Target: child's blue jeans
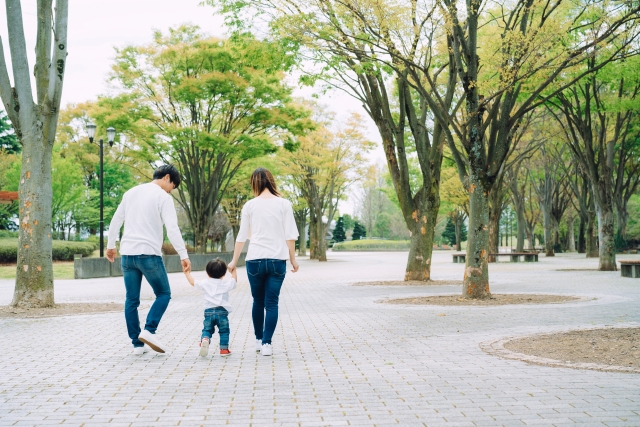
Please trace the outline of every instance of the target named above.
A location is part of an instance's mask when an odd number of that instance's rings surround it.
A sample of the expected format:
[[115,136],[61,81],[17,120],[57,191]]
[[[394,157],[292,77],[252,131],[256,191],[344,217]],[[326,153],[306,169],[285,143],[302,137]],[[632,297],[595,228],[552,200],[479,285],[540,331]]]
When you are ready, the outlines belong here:
[[201,340],[206,337],[210,342],[215,330],[216,325],[220,336],[220,349],[228,349],[229,342],[230,326],[229,328],[228,311],[222,307],[215,307],[213,308],[209,308],[204,311],[204,319]]

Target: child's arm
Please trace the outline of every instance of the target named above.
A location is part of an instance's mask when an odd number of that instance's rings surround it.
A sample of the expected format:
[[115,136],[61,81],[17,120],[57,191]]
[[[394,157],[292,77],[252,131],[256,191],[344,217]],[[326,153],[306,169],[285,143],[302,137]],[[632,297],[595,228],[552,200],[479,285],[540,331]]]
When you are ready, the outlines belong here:
[[191,286],[194,286],[195,281],[193,277],[190,272],[191,271],[185,271],[184,273],[187,279]]
[[233,269],[233,271],[231,271],[231,275],[236,282],[237,282],[237,269]]

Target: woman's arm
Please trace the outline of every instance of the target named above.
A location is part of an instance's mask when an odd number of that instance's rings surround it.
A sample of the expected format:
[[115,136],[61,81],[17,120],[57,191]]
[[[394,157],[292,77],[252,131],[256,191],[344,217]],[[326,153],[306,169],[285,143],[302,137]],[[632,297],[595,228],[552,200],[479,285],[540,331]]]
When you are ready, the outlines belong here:
[[245,243],[244,241],[240,242],[235,243],[233,259],[232,260],[228,265],[227,267],[229,272],[233,273],[235,270],[240,256]]
[[299,268],[299,264],[297,262],[295,258],[295,244],[296,240],[287,240],[287,244],[289,251],[290,261],[293,267],[292,272],[297,272]]

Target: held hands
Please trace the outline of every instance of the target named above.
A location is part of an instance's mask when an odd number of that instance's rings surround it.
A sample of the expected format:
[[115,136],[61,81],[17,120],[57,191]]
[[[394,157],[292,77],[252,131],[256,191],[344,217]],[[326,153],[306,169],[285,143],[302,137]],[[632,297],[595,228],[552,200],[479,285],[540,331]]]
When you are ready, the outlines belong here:
[[294,259],[289,261],[291,262],[293,269],[291,271],[295,273],[296,272],[298,271],[299,267],[299,266],[298,262]]
[[227,266],[228,271],[231,273],[233,273],[236,269],[236,263],[235,261],[231,261]]
[[191,270],[191,263],[189,259],[187,258],[182,260],[181,261],[182,266],[183,270],[183,273],[189,273]]
[[107,249],[106,253],[105,255],[109,262],[113,263],[117,254],[117,252],[115,248],[111,248],[113,249]]

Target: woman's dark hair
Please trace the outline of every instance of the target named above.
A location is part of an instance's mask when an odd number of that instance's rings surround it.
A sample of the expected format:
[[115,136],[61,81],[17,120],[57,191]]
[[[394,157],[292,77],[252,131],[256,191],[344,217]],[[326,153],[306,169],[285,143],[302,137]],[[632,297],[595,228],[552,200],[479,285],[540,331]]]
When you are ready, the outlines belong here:
[[207,274],[210,278],[219,279],[225,276],[227,271],[227,264],[223,261],[219,257],[208,262],[206,269]]
[[163,179],[167,174],[170,175],[170,182],[173,183],[175,188],[179,186],[181,181],[181,177],[179,171],[172,165],[162,165],[155,170],[153,175],[153,179]]
[[263,192],[265,188],[269,190],[270,193],[278,197],[282,195],[278,192],[274,177],[268,169],[260,167],[256,169],[251,176],[251,184],[252,190],[255,196],[259,196]]

